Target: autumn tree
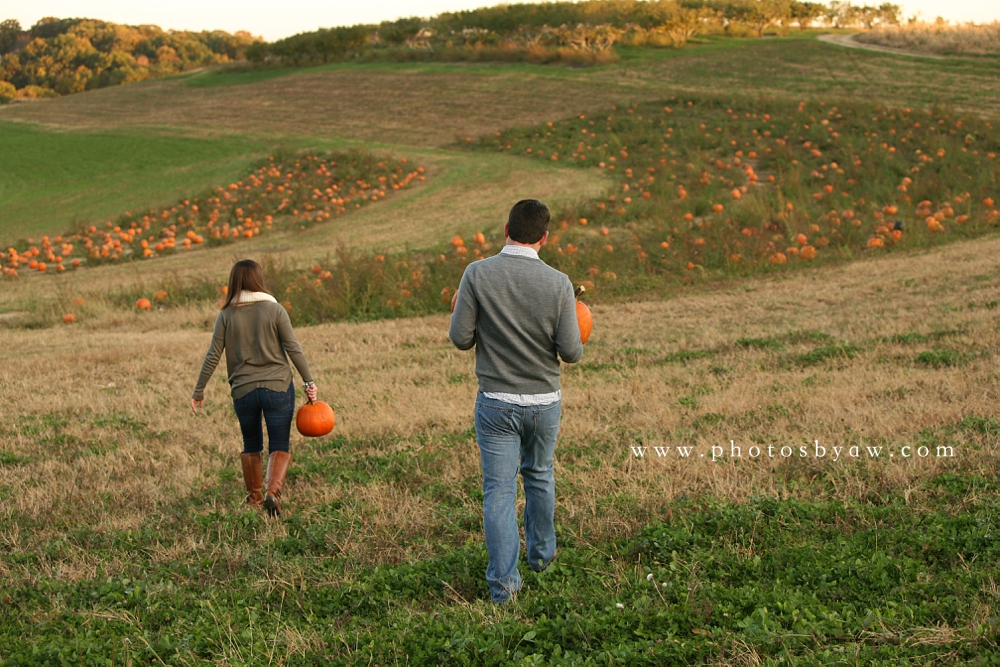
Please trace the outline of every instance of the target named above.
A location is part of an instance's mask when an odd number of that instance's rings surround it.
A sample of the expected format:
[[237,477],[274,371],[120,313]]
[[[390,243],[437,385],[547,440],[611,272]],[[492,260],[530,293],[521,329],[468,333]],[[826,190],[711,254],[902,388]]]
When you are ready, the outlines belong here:
[[0,22],[0,57],[14,50],[17,45],[18,39],[22,32],[21,24],[15,19],[10,19]]

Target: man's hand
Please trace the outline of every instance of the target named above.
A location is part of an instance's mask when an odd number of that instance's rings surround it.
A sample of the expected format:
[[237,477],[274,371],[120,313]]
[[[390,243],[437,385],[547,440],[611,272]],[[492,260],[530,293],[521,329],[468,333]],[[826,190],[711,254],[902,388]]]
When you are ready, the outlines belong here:
[[204,402],[203,400],[192,399],[190,401],[191,408],[196,416],[198,413],[198,409],[203,406]]
[[305,394],[307,398],[310,403],[317,401],[318,391],[316,385],[312,384],[305,388]]

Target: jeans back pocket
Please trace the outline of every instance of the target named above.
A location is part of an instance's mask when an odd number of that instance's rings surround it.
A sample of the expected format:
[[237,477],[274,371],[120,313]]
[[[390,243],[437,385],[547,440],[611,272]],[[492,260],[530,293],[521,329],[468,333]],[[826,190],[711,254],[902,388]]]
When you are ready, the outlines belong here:
[[285,392],[278,392],[271,390],[267,390],[267,397],[270,408],[274,410],[282,410],[286,409],[290,406],[293,399],[289,393]]
[[513,415],[514,409],[482,403],[476,403],[475,420],[478,430],[484,435],[509,435],[515,433]]

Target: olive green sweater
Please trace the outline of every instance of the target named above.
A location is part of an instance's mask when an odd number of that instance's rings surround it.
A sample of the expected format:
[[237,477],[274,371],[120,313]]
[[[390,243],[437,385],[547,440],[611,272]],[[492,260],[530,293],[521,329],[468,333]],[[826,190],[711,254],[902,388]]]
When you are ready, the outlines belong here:
[[224,308],[217,317],[210,347],[206,354],[192,399],[203,400],[204,390],[225,350],[229,382],[233,399],[237,399],[260,387],[279,392],[286,392],[293,379],[288,359],[292,361],[305,381],[310,382],[312,378],[307,362],[293,331],[287,312],[280,304],[269,301],[261,301]]

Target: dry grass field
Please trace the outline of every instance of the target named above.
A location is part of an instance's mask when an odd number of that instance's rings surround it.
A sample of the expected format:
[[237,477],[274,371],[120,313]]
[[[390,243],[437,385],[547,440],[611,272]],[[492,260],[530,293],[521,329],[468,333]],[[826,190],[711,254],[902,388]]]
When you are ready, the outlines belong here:
[[[997,655],[996,512],[1000,426],[996,420],[1000,236],[757,278],[696,283],[669,300],[650,294],[596,304],[594,333],[582,363],[564,368],[564,414],[556,463],[560,560],[545,574],[530,578],[517,604],[495,610],[485,594],[479,463],[471,419],[476,388],[472,357],[449,345],[446,315],[321,325],[297,330],[324,399],[338,414],[333,435],[311,441],[294,434],[285,519],[273,522],[241,507],[240,440],[222,368],[209,385],[204,413],[193,416],[187,404],[217,311],[207,301],[139,313],[109,306],[96,297],[122,285],[159,284],[171,277],[223,281],[237,254],[307,266],[344,245],[369,250],[432,247],[454,233],[497,232],[512,200],[532,195],[558,205],[599,196],[608,184],[603,175],[518,158],[448,150],[453,141],[675,90],[743,90],[791,98],[877,88],[885,100],[918,105],[934,100],[995,117],[1000,93],[989,66],[915,62],[877,54],[850,55],[808,39],[698,48],[683,57],[625,55],[622,66],[581,71],[521,66],[341,66],[237,85],[194,86],[185,78],[150,82],[0,109],[0,118],[68,131],[121,128],[196,136],[208,128],[316,148],[356,145],[405,152],[427,168],[428,181],[327,225],[146,262],[0,281],[0,502],[0,664],[428,664],[988,664]],[[76,296],[85,298],[79,324],[33,329],[18,325],[17,311]],[[743,456],[729,458],[731,439]]]
[[[598,543],[637,530],[679,495],[714,497],[736,502],[754,496],[854,499],[898,495],[920,504],[919,481],[947,470],[992,477],[999,462],[996,438],[957,438],[954,458],[904,459],[899,449],[969,417],[991,417],[999,390],[995,368],[999,239],[768,280],[718,285],[669,301],[639,301],[595,308],[596,330],[582,363],[566,369],[564,421],[557,474],[561,483],[559,518],[565,529]],[[4,332],[2,397],[14,418],[2,451],[25,462],[3,470],[3,487],[21,490],[6,502],[5,511],[51,527],[42,535],[8,535],[8,544],[23,547],[84,526],[109,530],[135,529],[156,519],[163,503],[178,501],[237,468],[240,443],[221,371],[209,386],[206,415],[194,417],[186,403],[215,319],[212,309],[191,308],[105,319],[99,326]],[[337,411],[338,457],[432,456],[447,435],[458,439],[439,484],[475,487],[479,464],[470,428],[475,389],[471,356],[454,350],[448,341],[446,316],[323,326],[301,329],[299,337],[317,373],[321,394]],[[434,539],[446,527],[418,490],[428,479],[420,474],[396,484],[343,484],[298,472],[288,491],[290,510],[299,514],[336,499],[356,505],[368,533],[349,547],[357,566],[421,557],[450,544]],[[793,446],[797,454],[789,459],[714,462],[701,456],[734,438],[738,445]],[[883,446],[880,460],[800,460],[797,447],[817,439],[825,446]],[[693,457],[634,458],[631,446],[692,445]],[[219,500],[234,513],[242,494],[235,477],[228,474]],[[296,455],[323,460],[324,444],[297,438]],[[85,574],[88,555],[83,552],[48,564]],[[917,360],[928,349],[952,352],[940,363]],[[839,345],[850,351],[810,359],[807,355]],[[475,531],[453,536],[459,544],[480,538]],[[14,573],[8,564],[5,576],[38,576],[27,569]],[[787,482],[811,477],[825,480],[814,485]],[[631,499],[620,508],[603,504],[616,498]]]
[[[0,359],[2,399],[9,409],[2,448],[3,542],[10,556],[0,564],[0,576],[19,590],[91,590],[98,582],[166,577],[191,604],[201,588],[308,602],[308,591],[349,590],[378,569],[482,550],[477,451],[470,427],[475,391],[471,357],[450,347],[445,316],[309,327],[298,332],[322,392],[338,414],[337,437],[308,441],[296,436],[285,522],[264,522],[240,506],[239,440],[222,374],[210,384],[204,415],[192,416],[186,402],[215,315],[209,308],[107,318],[101,327],[6,331]],[[564,421],[557,456],[559,532],[567,552],[597,553],[660,520],[696,526],[704,500],[739,506],[766,500],[872,506],[900,504],[917,514],[939,511],[938,479],[996,480],[1000,429],[992,418],[999,388],[995,368],[998,240],[993,239],[771,280],[716,285],[670,301],[639,301],[594,308],[597,327],[582,363],[566,370]],[[18,607],[52,629],[99,621],[109,636],[134,637],[151,618],[155,590],[144,603],[100,602],[59,606],[25,597]],[[250,603],[281,648],[279,664],[296,664],[316,654],[354,663],[373,654],[348,645],[331,646],[330,628]],[[450,609],[459,620],[494,629],[530,622],[531,612],[491,612],[468,578],[443,575],[444,590],[403,604],[397,621]],[[967,609],[943,628],[886,629],[895,638],[933,631],[945,656],[983,648],[980,626],[997,611],[988,578],[966,591]],[[612,555],[595,572],[617,597],[630,595],[634,568],[627,554]],[[741,562],[761,556],[748,523],[739,523],[734,534],[715,533]],[[206,609],[193,615],[216,619],[206,637],[254,650],[239,635],[254,619],[236,614],[234,631]],[[193,654],[177,653],[167,664],[256,661],[213,644]],[[863,513],[840,527],[851,532],[889,530],[888,522]],[[983,491],[975,483],[951,502],[951,512],[976,511]],[[305,558],[280,555],[305,534],[318,542]],[[739,664],[759,649],[729,647],[716,664]],[[798,458],[798,448],[819,439],[827,458]],[[747,458],[711,461],[713,446],[728,454],[733,439]],[[748,459],[753,444],[774,447],[774,458]],[[355,621],[355,632],[376,633],[378,618]],[[700,582],[691,562],[681,560],[686,576]],[[655,446],[673,446],[673,455],[653,456]],[[161,640],[173,636],[169,623],[156,632]],[[635,445],[651,448],[642,459],[634,457]],[[861,459],[849,458],[849,446],[860,446]],[[955,448],[952,456],[937,456],[941,445]],[[865,454],[871,446],[882,448],[877,460]],[[929,457],[914,456],[920,445],[929,446]],[[692,447],[689,459],[678,456],[678,447]],[[415,619],[411,642],[423,633]],[[786,444],[796,455],[780,458]]]
[[920,52],[945,55],[980,56],[1000,56],[1000,21],[989,24],[945,24],[923,23],[906,24],[898,27],[877,29],[860,34],[858,38],[861,42]]

